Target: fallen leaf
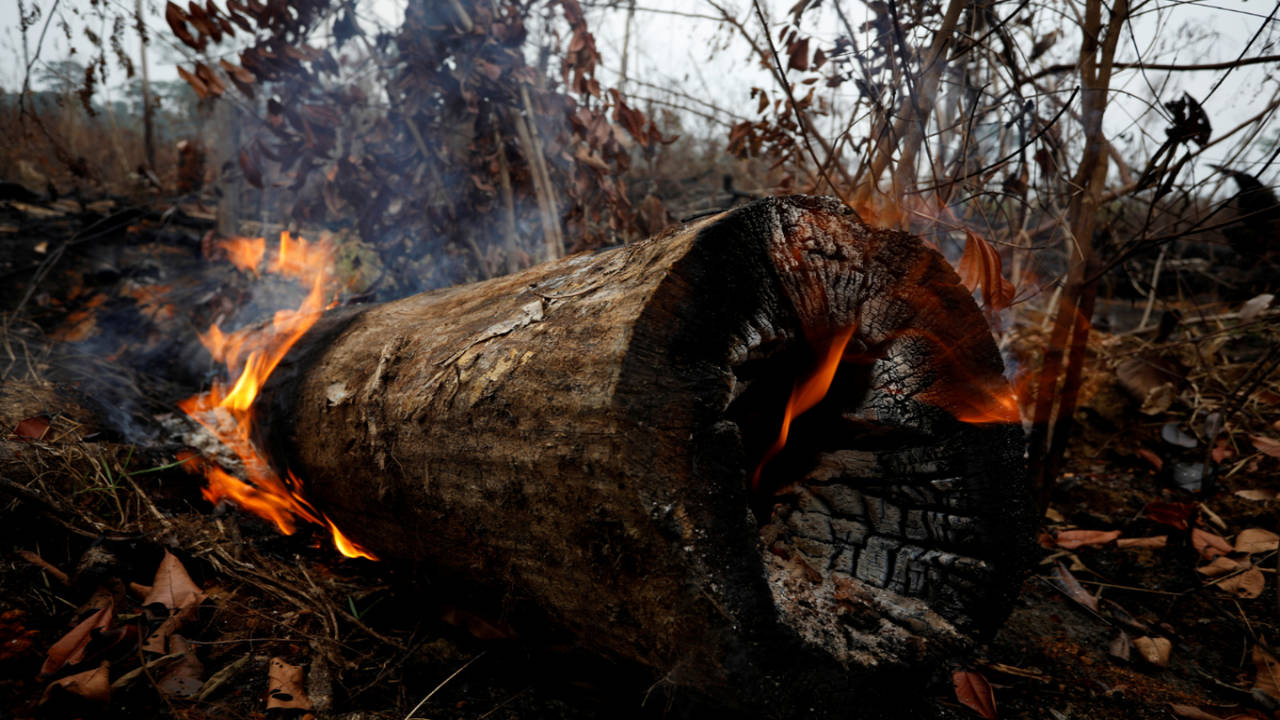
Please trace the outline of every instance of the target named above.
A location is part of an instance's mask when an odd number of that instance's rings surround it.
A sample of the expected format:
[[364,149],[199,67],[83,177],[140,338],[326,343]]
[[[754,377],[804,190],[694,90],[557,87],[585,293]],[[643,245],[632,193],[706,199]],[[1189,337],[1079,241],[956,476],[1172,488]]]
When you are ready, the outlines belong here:
[[55,673],[65,665],[74,665],[83,659],[86,648],[94,636],[94,631],[103,632],[109,627],[114,616],[113,604],[107,604],[79,623],[69,632],[52,645],[39,672],[39,677],[46,677]]
[[1256,598],[1262,593],[1265,587],[1265,577],[1259,568],[1253,567],[1240,574],[1228,577],[1218,583],[1218,588],[1239,598],[1246,599]]
[[1249,435],[1250,439],[1255,449],[1259,452],[1272,457],[1280,458],[1280,440],[1260,435]]
[[1220,555],[1224,555],[1233,551],[1232,547],[1223,537],[1198,528],[1193,528],[1191,532],[1191,542],[1194,548],[1204,557],[1210,560]]
[[1170,710],[1175,716],[1189,720],[1224,720],[1222,717],[1208,713],[1194,706],[1188,705],[1171,703],[1169,706]]
[[50,420],[42,416],[37,416],[22,420],[15,427],[13,431],[13,436],[20,439],[35,441],[39,441],[43,439],[48,431],[50,426]]
[[1167,667],[1171,651],[1171,641],[1162,637],[1149,637],[1145,636],[1134,639],[1134,646],[1143,660],[1152,665],[1159,667]]
[[61,688],[66,691],[90,701],[105,704],[110,698],[109,662],[103,661],[98,667],[65,677],[51,683],[45,690],[41,700],[42,704],[48,700],[55,687]]
[[143,606],[159,605],[164,607],[166,614],[162,622],[147,636],[142,645],[144,651],[162,654],[170,652],[168,638],[193,616],[206,595],[192,580],[179,559],[166,550],[152,584],[151,590],[142,601]]
[[1136,633],[1145,634],[1152,632],[1150,626],[1139,619],[1118,603],[1108,598],[1100,598],[1100,606],[1107,616],[1127,627]]
[[1161,414],[1169,408],[1177,396],[1177,385],[1182,379],[1184,374],[1176,364],[1163,357],[1157,357],[1147,353],[1122,360],[1115,366],[1115,378],[1120,387],[1140,404],[1139,411],[1144,414],[1153,416]]
[[1255,665],[1256,672],[1252,690],[1259,691],[1280,700],[1280,662],[1259,642],[1254,647],[1252,653],[1252,659]]
[[1220,436],[1217,439],[1211,452],[1211,458],[1214,463],[1221,463],[1226,460],[1235,457],[1235,451],[1228,436]]
[[1093,611],[1098,612],[1098,600],[1096,596],[1085,590],[1067,568],[1059,562],[1056,566],[1059,587],[1073,600]]
[[206,597],[205,593],[195,584],[178,558],[166,550],[154,578],[151,591],[143,601],[143,605],[161,604],[173,614],[180,614],[189,617],[194,615],[195,610]]
[[1249,321],[1255,319],[1264,311],[1268,308],[1275,299],[1275,295],[1268,293],[1264,293],[1258,295],[1243,303],[1238,312],[1239,319],[1243,321]]
[[282,658],[277,657],[270,660],[269,667],[267,709],[296,709],[311,710],[312,706],[303,686],[303,668],[285,662]]
[[1250,528],[1240,532],[1236,538],[1235,547],[1236,551],[1250,554],[1274,551],[1280,548],[1280,535],[1260,528]]
[[1119,631],[1109,644],[1108,652],[1112,656],[1125,661],[1130,661],[1133,647],[1133,643],[1128,634],[1123,631]]
[[181,657],[157,680],[157,688],[162,694],[178,697],[190,697],[195,695],[202,689],[204,668],[183,636],[174,634],[169,638],[169,645],[172,653],[181,653]]
[[1162,548],[1167,545],[1168,539],[1167,535],[1132,538],[1119,538],[1116,542],[1117,547],[1122,548]]
[[1057,546],[1066,549],[1074,549],[1084,546],[1099,547],[1115,540],[1121,535],[1121,531],[1117,530],[1109,531],[1087,530],[1064,530],[1056,533],[1054,540]]
[[1249,567],[1251,563],[1247,560],[1238,560],[1232,559],[1226,556],[1217,556],[1210,564],[1199,567],[1195,571],[1208,577],[1216,577]]
[[1264,502],[1275,500],[1279,494],[1276,490],[1264,489],[1243,489],[1235,492],[1234,494],[1239,497],[1246,500]]
[[997,720],[997,715],[993,692],[989,683],[981,674],[970,671],[954,671],[953,676],[953,686],[958,701],[979,715],[987,720]]
[[1154,522],[1168,525],[1184,531],[1189,525],[1190,520],[1196,508],[1195,504],[1187,503],[1175,503],[1153,502],[1147,504],[1143,511],[1143,515]]
[[1209,526],[1215,527],[1222,531],[1226,531],[1227,526],[1224,520],[1216,513],[1204,503],[1198,503],[1197,507],[1201,518],[1206,521]]
[[11,609],[0,613],[0,663],[6,663],[23,658],[32,653],[39,638],[39,631],[33,628],[27,627],[25,620],[26,614],[23,610]]
[[1140,448],[1135,451],[1137,455],[1145,460],[1153,466],[1158,472],[1163,468],[1164,462],[1162,458],[1154,452],[1145,448]]

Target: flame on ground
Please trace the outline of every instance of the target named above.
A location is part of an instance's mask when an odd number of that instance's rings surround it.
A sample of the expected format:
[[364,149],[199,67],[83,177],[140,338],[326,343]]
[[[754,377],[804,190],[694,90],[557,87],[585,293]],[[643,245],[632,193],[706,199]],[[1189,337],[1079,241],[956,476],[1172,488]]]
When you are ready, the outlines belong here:
[[259,275],[259,266],[265,253],[265,238],[261,237],[251,238],[235,236],[221,242],[217,245],[227,253],[229,261],[237,268]]
[[825,346],[819,350],[819,362],[811,373],[794,384],[786,405],[778,437],[765,453],[754,471],[751,481],[751,490],[758,490],[759,480],[764,467],[786,446],[791,424],[795,419],[815,406],[826,396],[838,368],[845,349],[855,331],[856,327],[848,327],[838,331],[825,341]]
[[[253,442],[254,402],[262,386],[293,345],[312,327],[326,309],[332,253],[327,243],[310,243],[285,232],[280,235],[279,248],[266,270],[294,278],[308,287],[308,293],[298,310],[278,310],[270,324],[225,333],[215,324],[199,338],[215,359],[225,365],[231,373],[240,372],[234,383],[215,382],[208,392],[185,399],[178,406],[232,451],[242,463],[245,481],[208,462],[195,463],[209,481],[202,495],[215,504],[225,499],[270,521],[284,534],[296,532],[298,518],[327,528],[338,551],[348,557],[377,558],[347,538],[328,517],[305,498],[300,480],[289,470],[282,479]],[[235,266],[256,273],[266,250],[264,238],[232,238],[223,244]]]

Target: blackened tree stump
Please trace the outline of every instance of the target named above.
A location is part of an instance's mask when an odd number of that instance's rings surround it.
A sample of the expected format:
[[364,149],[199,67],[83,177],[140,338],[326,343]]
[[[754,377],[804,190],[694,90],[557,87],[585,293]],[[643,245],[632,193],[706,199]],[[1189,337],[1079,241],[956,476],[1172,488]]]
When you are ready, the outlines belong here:
[[[945,260],[909,234],[866,227],[834,200],[793,197],[763,200],[626,247],[564,258],[520,273],[336,315],[319,325],[293,359],[293,380],[267,389],[280,458],[304,479],[308,495],[352,538],[379,555],[458,575],[538,606],[590,648],[652,667],[665,681],[776,715],[805,714],[811,708],[856,707],[887,677],[915,672],[965,648],[1004,619],[1023,570],[1033,519],[1023,469],[1020,426],[986,417],[992,399],[1008,392],[987,324]],[[794,422],[786,449],[768,463],[754,492],[750,477],[777,433],[789,392],[814,364],[815,349],[847,327],[856,327],[826,399]]]

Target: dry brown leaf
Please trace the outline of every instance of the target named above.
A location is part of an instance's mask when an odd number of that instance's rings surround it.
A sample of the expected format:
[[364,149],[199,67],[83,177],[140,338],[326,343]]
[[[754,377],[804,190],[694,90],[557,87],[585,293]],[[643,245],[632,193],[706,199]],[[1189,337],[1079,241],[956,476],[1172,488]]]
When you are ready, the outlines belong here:
[[35,416],[21,421],[16,425],[13,431],[13,436],[20,439],[39,441],[43,439],[47,433],[50,427],[50,422],[48,418],[41,416]]
[[788,69],[806,71],[809,69],[809,38],[806,37],[792,42],[788,48]]
[[285,662],[282,658],[277,657],[270,660],[269,667],[267,709],[298,709],[309,710],[313,707],[303,687],[303,668]]
[[105,631],[110,625],[114,616],[113,604],[109,603],[79,623],[69,632],[51,646],[39,673],[39,677],[46,677],[55,673],[65,665],[74,665],[83,659],[85,649],[94,636],[94,631]]
[[1069,570],[1059,562],[1056,566],[1059,585],[1071,599],[1093,611],[1098,612],[1098,598],[1083,588]]
[[1222,717],[1208,713],[1194,706],[1181,704],[1175,704],[1171,703],[1169,706],[1170,710],[1175,716],[1189,720],[1224,720]]
[[1197,510],[1201,518],[1207,522],[1209,526],[1215,527],[1222,531],[1227,531],[1227,524],[1222,518],[1204,503],[1196,503]]
[[1134,647],[1145,662],[1160,667],[1167,667],[1171,652],[1171,641],[1162,637],[1150,637],[1144,636],[1134,640]]
[[1009,306],[1015,295],[1015,287],[1003,277],[1002,260],[997,250],[981,237],[966,230],[966,245],[957,270],[963,285],[972,292],[981,287],[982,291],[981,295],[983,307],[994,312]]
[[1191,541],[1194,548],[1204,557],[1210,560],[1220,555],[1224,555],[1233,551],[1232,547],[1222,536],[1194,527],[1191,532]]
[[1258,597],[1265,588],[1265,577],[1259,568],[1253,567],[1241,574],[1228,577],[1218,583],[1218,588],[1242,599],[1249,599]]
[[1280,458],[1280,440],[1260,435],[1249,435],[1250,439],[1255,449],[1259,452],[1272,457]]
[[197,39],[186,25],[189,18],[183,10],[172,2],[166,3],[165,19],[176,36],[186,45],[198,51],[203,51],[206,43],[203,38]]
[[181,635],[172,635],[169,640],[171,651],[183,655],[157,680],[157,688],[162,694],[178,697],[192,697],[202,689],[204,667],[186,641]]
[[146,652],[162,655],[169,654],[169,638],[182,626],[182,619],[178,616],[174,615],[166,618],[141,642],[141,649]]
[[1168,539],[1167,535],[1132,538],[1119,538],[1116,542],[1117,547],[1122,548],[1162,548],[1167,545]]
[[1221,463],[1226,460],[1235,457],[1235,451],[1233,447],[1228,434],[1225,433],[1217,438],[1211,451],[1211,458],[1214,463]]
[[65,677],[53,682],[45,689],[41,702],[46,702],[55,687],[59,687],[66,691],[90,701],[104,704],[108,702],[110,697],[109,662],[103,661],[98,667]]
[[1280,495],[1276,490],[1262,489],[1243,489],[1233,493],[1237,496],[1247,500],[1264,502],[1274,500]]
[[1196,506],[1188,503],[1178,503],[1150,502],[1143,508],[1143,515],[1154,522],[1169,525],[1183,531],[1189,526],[1189,522],[1192,516],[1196,511]]
[[1236,538],[1235,547],[1236,551],[1250,554],[1274,551],[1280,548],[1280,536],[1273,532],[1260,528],[1250,528],[1240,532]]
[[1065,530],[1056,533],[1054,540],[1057,546],[1066,549],[1074,549],[1084,546],[1099,547],[1115,540],[1121,535],[1121,531],[1117,530],[1109,531],[1087,530]]
[[1163,459],[1154,452],[1145,448],[1140,448],[1134,452],[1153,466],[1157,472],[1163,469],[1164,463]]
[[1219,556],[1207,565],[1199,567],[1195,571],[1208,577],[1217,577],[1249,567],[1251,564],[1249,560],[1237,560],[1224,556]]
[[998,720],[993,692],[989,683],[981,674],[970,671],[954,671],[953,676],[953,686],[958,701],[979,715],[987,720]]
[[154,578],[151,591],[143,600],[143,605],[161,604],[170,611],[170,615],[179,615],[187,619],[194,615],[196,610],[206,597],[205,593],[195,584],[178,558],[166,550]]
[[1133,646],[1133,642],[1126,632],[1122,630],[1113,638],[1109,645],[1108,652],[1112,656],[1125,661],[1129,661],[1131,657]]
[[1255,665],[1256,672],[1252,690],[1259,691],[1280,700],[1280,662],[1259,642],[1254,647],[1252,653],[1252,659]]
[[158,568],[150,591],[142,601],[143,606],[160,604],[168,611],[168,615],[146,638],[142,644],[142,649],[147,652],[166,654],[170,653],[169,642],[170,635],[175,632],[194,615],[206,595],[191,579],[180,560],[167,551]]
[[212,96],[211,92],[202,80],[180,66],[175,68],[180,77],[189,84],[200,99],[206,99]]

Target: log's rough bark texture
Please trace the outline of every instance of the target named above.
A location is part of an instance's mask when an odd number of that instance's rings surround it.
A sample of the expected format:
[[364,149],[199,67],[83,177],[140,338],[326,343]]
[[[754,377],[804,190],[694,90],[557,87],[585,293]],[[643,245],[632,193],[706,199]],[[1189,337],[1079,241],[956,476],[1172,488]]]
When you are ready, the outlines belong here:
[[[945,260],[910,235],[863,226],[835,200],[794,197],[763,200],[629,246],[566,258],[483,283],[436,291],[364,310],[317,330],[310,356],[295,358],[296,383],[270,395],[289,436],[273,439],[312,497],[349,535],[382,557],[421,562],[535,603],[589,647],[650,666],[667,682],[778,715],[807,714],[811,708],[862,707],[881,682],[960,651],[1003,620],[1019,581],[1032,525],[1019,426],[967,422],[1003,384],[1002,367],[985,321]],[[794,423],[786,450],[766,466],[759,493],[749,491],[751,473],[776,435],[789,391],[814,363],[814,344],[850,325],[857,327],[826,400]]]

